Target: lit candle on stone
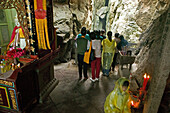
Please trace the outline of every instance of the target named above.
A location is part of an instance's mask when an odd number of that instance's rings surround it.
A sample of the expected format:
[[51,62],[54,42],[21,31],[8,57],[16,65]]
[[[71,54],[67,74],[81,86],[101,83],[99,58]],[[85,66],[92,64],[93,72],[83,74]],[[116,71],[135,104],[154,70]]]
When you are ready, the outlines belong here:
[[145,90],[147,83],[150,77],[149,75],[147,76],[145,72],[143,85],[143,90]]

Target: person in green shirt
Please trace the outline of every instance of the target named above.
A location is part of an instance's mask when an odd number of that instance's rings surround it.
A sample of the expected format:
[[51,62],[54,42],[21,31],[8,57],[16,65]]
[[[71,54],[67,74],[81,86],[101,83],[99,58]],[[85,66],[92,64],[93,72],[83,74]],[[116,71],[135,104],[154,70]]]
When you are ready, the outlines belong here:
[[83,61],[84,57],[84,53],[88,50],[87,49],[88,40],[90,40],[90,38],[88,34],[86,34],[86,29],[84,26],[81,30],[81,34],[78,34],[77,37],[76,41],[77,43],[77,52],[78,56],[77,54],[78,61],[78,65],[79,75],[79,80],[83,79],[82,78],[82,66],[83,68],[83,72],[85,81],[87,78],[88,80],[87,71],[87,64]]

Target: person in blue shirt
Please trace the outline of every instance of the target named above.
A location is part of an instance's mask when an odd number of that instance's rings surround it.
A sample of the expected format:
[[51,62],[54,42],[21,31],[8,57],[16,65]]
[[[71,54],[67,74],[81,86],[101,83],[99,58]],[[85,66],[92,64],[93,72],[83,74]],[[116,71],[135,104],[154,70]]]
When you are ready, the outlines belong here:
[[85,33],[87,34],[83,35],[81,34],[83,33],[79,34],[78,34],[76,38],[81,38],[82,36],[86,37],[84,38],[90,41],[91,41],[89,34]]
[[100,36],[104,39],[106,39],[106,36],[103,34],[105,34],[105,30],[103,28],[100,32]]
[[103,38],[104,37],[100,36],[100,31],[99,30],[95,30],[94,33],[96,34],[96,38],[97,40],[101,40],[102,43]]
[[123,35],[119,35],[118,37],[120,40],[120,41],[117,46],[117,48],[119,51],[123,51],[122,50],[124,46],[128,46],[128,44],[127,40],[125,40]]

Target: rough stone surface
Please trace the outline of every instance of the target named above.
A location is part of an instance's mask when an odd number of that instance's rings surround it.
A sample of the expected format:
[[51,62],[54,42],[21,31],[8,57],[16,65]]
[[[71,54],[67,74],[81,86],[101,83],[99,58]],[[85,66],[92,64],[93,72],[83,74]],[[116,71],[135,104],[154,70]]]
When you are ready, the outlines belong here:
[[97,13],[97,17],[98,16],[102,19],[105,17],[108,11],[108,7],[104,6],[106,7],[102,7],[97,11],[96,15]]
[[170,92],[170,72],[169,74],[169,78],[168,76],[167,82],[163,96],[161,102],[158,112],[159,113],[168,113],[170,110],[170,100],[169,102],[170,98],[169,94],[170,96],[170,94],[169,90]]
[[125,38],[129,40],[127,41],[133,42],[137,42],[138,44],[138,39],[142,31],[142,29],[138,26],[136,22],[135,15],[138,5],[138,0],[111,0],[109,4],[109,9],[110,9],[108,13],[107,20],[107,25],[106,27],[107,31],[112,31],[114,33],[118,32],[123,35],[124,35]]
[[[56,42],[59,43],[62,45],[62,51],[61,51],[59,59],[55,62],[59,63],[59,61],[64,62],[65,62],[71,59],[71,53],[73,49],[72,50],[74,43],[73,45],[72,38],[73,40],[76,36],[76,35],[80,33],[81,27],[85,26],[88,29],[90,29],[91,23],[91,4],[90,6],[91,0],[55,0],[53,6],[54,23],[54,27],[57,28],[56,32],[57,36],[60,36],[61,40],[57,40],[63,42]],[[59,35],[62,34],[62,36]],[[69,45],[70,44],[72,45]]]
[[107,12],[108,9],[106,5],[105,7],[105,0],[94,0],[92,3],[92,30],[101,30],[103,25],[102,20],[105,20],[106,15],[108,11]]
[[107,25],[106,27],[107,31],[110,30],[114,32],[112,33],[118,32],[124,35],[126,39],[131,42],[135,42],[137,43],[140,41],[138,40],[141,33],[143,32],[152,24],[153,20],[155,20],[156,19],[168,9],[170,2],[169,0],[110,0],[109,7],[110,8],[107,19]]
[[143,48],[142,46],[142,48],[136,60],[137,60],[138,64],[138,68],[136,71],[137,78],[140,82],[142,85],[143,76],[141,76],[145,73],[149,74],[151,77],[150,85],[148,91],[147,96],[144,107],[144,113],[156,113],[158,110],[164,90],[166,85],[166,81],[169,75],[170,71],[170,62],[169,64],[170,58],[170,50],[169,52],[170,44],[170,22],[169,24],[170,18],[170,7],[169,9],[169,13],[168,10],[158,18],[157,19],[153,21],[152,25],[145,31],[141,38]]
[[169,0],[139,0],[139,2],[136,15],[136,21],[139,26],[144,30],[145,30],[149,27],[153,20],[155,20],[157,18],[167,10],[169,6],[170,2]]
[[107,0],[95,0],[95,7],[96,9],[100,9],[101,7],[105,6],[105,1]]
[[90,29],[91,25],[91,17],[92,19],[91,14],[92,7],[91,9],[92,6],[91,5],[91,0],[70,0],[69,5],[70,5],[70,9],[72,12],[72,13],[76,15],[77,19],[81,24],[81,26],[84,26],[88,28],[86,29]]
[[69,9],[69,6],[66,4],[55,4],[53,8],[54,12],[54,18],[53,16],[54,20],[54,27],[57,28],[58,28],[56,32],[58,33],[56,34],[69,34],[69,35],[65,35],[64,38],[64,40],[70,37],[71,36],[69,36],[71,32],[72,32],[72,28],[71,27],[73,23],[72,20],[72,13]]

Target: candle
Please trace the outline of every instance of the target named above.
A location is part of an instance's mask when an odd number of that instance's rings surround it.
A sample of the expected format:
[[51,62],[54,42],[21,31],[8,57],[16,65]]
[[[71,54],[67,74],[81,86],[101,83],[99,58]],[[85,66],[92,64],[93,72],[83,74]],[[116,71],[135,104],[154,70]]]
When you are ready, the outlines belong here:
[[134,102],[132,101],[131,100],[131,105],[134,106]]
[[20,63],[16,66],[18,66],[19,69],[20,67]]
[[15,70],[15,67],[13,62],[12,65],[12,70]]
[[142,89],[145,90],[147,83],[150,77],[150,76],[145,73],[144,78],[144,80]]
[[146,88],[144,88],[146,84],[146,80],[147,76],[145,72],[144,77],[143,85],[142,89],[144,90]]

